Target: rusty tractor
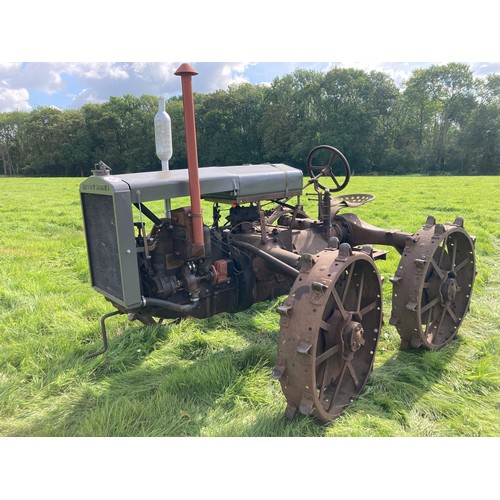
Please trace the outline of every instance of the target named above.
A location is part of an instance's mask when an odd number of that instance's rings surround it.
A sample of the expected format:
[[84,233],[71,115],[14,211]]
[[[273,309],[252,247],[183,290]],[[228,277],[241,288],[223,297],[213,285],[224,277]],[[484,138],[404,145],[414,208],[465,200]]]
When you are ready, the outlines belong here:
[[[298,412],[328,422],[337,417],[361,392],[371,372],[382,325],[382,281],[375,262],[389,253],[371,245],[391,246],[402,256],[391,281],[393,286],[391,323],[401,336],[401,348],[441,349],[455,337],[469,309],[475,275],[474,238],[467,233],[459,216],[451,223],[439,223],[430,215],[419,230],[413,233],[374,227],[348,211],[375,199],[369,194],[336,194],[347,186],[351,173],[347,158],[336,148],[322,144],[311,150],[306,163],[309,179],[304,183],[302,170],[283,164],[265,164],[198,168],[194,112],[191,79],[197,72],[185,63],[176,72],[182,79],[188,169],[113,175],[102,161],[81,185],[80,190],[92,286],[116,308],[100,320],[104,346],[88,358],[104,353],[108,345],[105,322],[112,315],[124,314],[147,325],[187,317],[206,318],[222,312],[232,313],[250,308],[255,303],[289,295],[278,309],[280,330],[275,367],[271,376],[279,380],[287,405],[285,414],[290,419]],[[305,212],[299,198],[310,185],[317,198],[317,218]],[[213,204],[212,226],[205,225],[201,211],[201,198]],[[166,199],[164,216],[158,216],[145,203]],[[190,195],[190,206],[171,209],[171,200]],[[230,211],[222,224],[221,206]],[[153,226],[146,232],[146,218]]]

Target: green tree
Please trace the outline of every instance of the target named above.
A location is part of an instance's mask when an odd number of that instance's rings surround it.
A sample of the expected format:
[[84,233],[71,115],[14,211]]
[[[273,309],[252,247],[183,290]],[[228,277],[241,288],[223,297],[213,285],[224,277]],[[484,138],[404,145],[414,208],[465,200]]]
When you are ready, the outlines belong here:
[[91,162],[90,145],[90,141],[85,123],[84,116],[80,110],[65,110],[62,115],[60,141],[58,146],[59,152],[59,160],[64,167],[64,175],[69,176],[83,176],[88,172],[87,168]]
[[461,137],[464,153],[464,165],[466,170],[471,173],[500,175],[500,75],[489,75],[486,79],[477,81],[478,95],[478,104],[472,113]]
[[63,111],[52,107],[39,107],[30,113],[25,129],[25,134],[30,139],[26,141],[28,154],[21,169],[24,174],[31,175],[66,176],[72,175],[81,176],[86,174],[86,167],[90,160],[89,139],[83,115],[80,110],[67,110]]
[[280,78],[276,78],[266,93],[261,128],[265,160],[290,163],[295,166],[304,166],[309,151],[321,142],[321,136],[320,123],[322,74],[309,70],[299,69],[290,74]]
[[379,170],[388,141],[387,133],[390,125],[389,120],[390,111],[396,103],[398,92],[396,87],[389,77],[382,73],[373,71],[369,73],[355,69],[334,68],[325,75],[322,90],[320,138],[322,142],[338,147],[348,158],[352,168],[358,172],[369,172]]
[[[174,169],[183,168],[187,168],[187,159],[184,122],[183,107],[182,97],[178,96],[174,96],[169,99],[166,104],[166,110],[171,119],[172,133],[172,143],[173,153],[172,158],[169,163],[169,168]],[[201,105],[201,101],[204,97],[203,95],[194,93],[195,111],[197,114],[198,109]],[[197,136],[197,143],[200,139],[198,113],[196,116]]]
[[26,124],[29,118],[29,113],[17,111],[6,113],[0,113],[0,159],[2,163],[2,170],[4,175],[19,175],[21,172],[20,168],[26,160],[27,150]]
[[108,102],[101,104],[88,104],[82,107],[90,143],[90,156],[93,164],[101,160],[111,167],[113,173],[120,173],[155,170],[161,168],[155,153],[154,130],[153,120],[157,110],[157,98],[150,95],[144,95],[139,98],[128,94],[122,97],[111,97]]
[[259,125],[262,120],[262,108],[265,92],[265,88],[246,83],[238,85],[231,85],[227,91],[219,90],[204,97],[197,111],[197,129],[200,139],[198,143],[199,148],[200,162],[205,165],[231,165],[258,162],[262,161],[262,146],[259,131]]
[[434,65],[429,68],[415,70],[405,86],[403,101],[408,118],[403,125],[404,132],[411,150],[418,156],[418,160],[427,168],[436,172],[442,172],[449,168],[447,162],[452,145],[447,144],[451,131],[464,125],[475,104],[473,74],[467,65],[456,63],[450,63],[446,65]]
[[65,176],[65,170],[60,154],[61,150],[61,142],[65,136],[63,128],[63,111],[54,107],[38,107],[30,113],[29,119],[27,125],[27,134],[29,138],[29,159],[27,163],[23,168],[23,173],[30,175],[59,176]]
[[[339,148],[347,157],[356,173],[403,173],[414,172],[499,174],[500,167],[500,75],[474,80],[470,68],[465,64],[451,63],[415,70],[400,92],[388,75],[378,72],[336,68],[325,74],[308,70],[299,70],[274,80],[270,87],[245,84],[235,85],[206,95],[194,93],[200,166],[254,163],[274,160],[303,168],[308,152],[317,144],[330,144]],[[41,107],[29,112],[0,113],[0,172],[6,175],[89,175],[94,164],[103,159],[116,173],[158,170],[162,167],[155,153],[153,118],[157,110],[157,98],[148,94],[140,97],[125,95],[101,104],[87,104],[79,110],[62,111],[52,107]],[[172,121],[173,154],[170,169],[187,167],[182,97],[176,96],[167,100],[167,109]]]

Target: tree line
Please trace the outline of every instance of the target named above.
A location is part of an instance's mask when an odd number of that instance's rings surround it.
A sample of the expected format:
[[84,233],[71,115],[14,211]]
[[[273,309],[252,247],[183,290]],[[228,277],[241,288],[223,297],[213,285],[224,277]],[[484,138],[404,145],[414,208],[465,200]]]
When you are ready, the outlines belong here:
[[[420,173],[424,174],[487,175],[500,173],[500,75],[491,74],[485,78],[476,78],[467,64],[450,63],[415,70],[400,89],[389,76],[381,72],[335,68],[326,73],[299,69],[290,74],[277,78],[268,86],[245,83],[207,94],[195,93],[198,152],[200,166],[233,165],[248,163],[279,162],[304,168],[308,152],[316,145],[328,144],[339,148],[348,159],[354,172],[367,175]],[[62,110],[52,107],[39,107],[29,112],[0,113],[0,174],[40,176],[88,176],[95,163],[102,159],[116,173],[158,170],[162,167],[155,153],[153,120],[158,104],[157,97],[124,95],[100,104],[88,104],[77,110]],[[170,169],[186,167],[182,98],[177,96],[167,100],[167,111],[171,117],[174,154],[170,162]]]

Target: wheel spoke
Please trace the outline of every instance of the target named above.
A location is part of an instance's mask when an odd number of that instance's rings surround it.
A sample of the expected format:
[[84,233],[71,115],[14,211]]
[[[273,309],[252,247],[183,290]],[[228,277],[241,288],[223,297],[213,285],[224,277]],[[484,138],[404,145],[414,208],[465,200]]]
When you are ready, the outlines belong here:
[[430,262],[439,276],[441,280],[443,280],[445,276],[445,274],[444,272],[435,261],[433,257],[432,257],[430,261]]
[[438,265],[441,269],[443,258],[446,252],[445,249],[448,238],[447,236],[443,241],[442,244],[441,249],[441,253],[439,259]]
[[448,304],[444,307],[446,307],[446,310],[450,316],[454,323],[458,325],[459,321],[459,320],[452,309],[451,308],[449,304]]
[[356,262],[355,262],[347,269],[348,275],[344,290],[342,296],[342,303],[344,303],[347,295],[348,290],[350,286],[353,274],[354,269],[356,264]]
[[356,311],[359,313],[361,306],[361,302],[363,293],[364,283],[364,273],[361,274],[361,279],[359,288],[358,293],[358,300],[357,307]]
[[337,188],[340,188],[340,184],[339,183],[336,179],[337,178],[333,175],[333,171],[331,174],[331,177]]
[[337,155],[335,152],[331,152],[333,153],[331,154],[329,160],[327,164],[327,167],[331,169],[332,166],[335,159]]
[[358,379],[356,375],[353,367],[351,362],[347,362],[346,364],[350,373],[351,376],[355,384],[355,388],[359,388],[360,384]]
[[429,330],[432,324],[432,319],[431,321],[432,316],[433,308],[430,308],[428,313],[426,322],[425,323],[426,326],[424,334],[427,337],[429,334]]
[[333,402],[336,398],[339,392],[346,371],[347,365],[345,361],[342,368],[342,369],[338,377],[338,379],[334,394],[333,394],[330,402],[328,408],[328,412],[331,409]]
[[453,244],[452,242],[453,248],[451,262],[451,271],[453,271],[455,267],[456,258],[457,248],[457,242],[456,240]]
[[[336,311],[335,304],[333,300],[332,302],[329,298],[325,307],[325,311],[323,315],[323,319],[321,325],[321,327],[325,329],[330,330],[331,328],[332,319]],[[324,323],[331,325],[325,328]]]
[[326,363],[323,367],[323,372],[319,396],[320,402],[324,396],[325,390],[327,386],[326,385],[328,375],[328,371],[327,369],[328,367]]
[[317,357],[315,363],[316,367],[339,351],[339,349],[340,349],[338,344],[336,344],[322,353],[322,354]]
[[421,313],[423,313],[434,306],[435,305],[441,300],[439,299],[441,298],[437,297],[423,307],[421,309]]
[[446,313],[446,308],[443,308],[440,319],[439,320],[438,325],[436,329],[434,329],[434,332],[432,336],[432,339],[430,339],[430,342],[434,342],[434,341],[438,335],[438,334],[441,329],[442,324]]
[[361,318],[361,319],[369,312],[377,307],[377,301],[374,302],[364,307],[362,310],[358,311],[358,313]]
[[456,273],[457,273],[470,262],[470,257],[466,257],[462,262],[453,269],[452,270]]
[[334,286],[332,290],[332,295],[337,305],[339,311],[341,315],[344,319],[347,319],[349,315],[346,311],[346,310],[339,296],[337,291]]
[[330,332],[329,331],[331,327],[331,324],[323,320],[320,323],[320,328],[326,331],[326,332]]

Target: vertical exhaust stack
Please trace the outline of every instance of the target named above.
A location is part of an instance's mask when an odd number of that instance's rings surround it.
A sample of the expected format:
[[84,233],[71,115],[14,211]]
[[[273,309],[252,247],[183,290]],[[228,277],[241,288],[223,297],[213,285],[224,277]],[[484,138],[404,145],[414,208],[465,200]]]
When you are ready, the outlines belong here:
[[193,234],[193,244],[200,247],[200,251],[204,252],[203,223],[202,216],[200,187],[198,169],[198,161],[195,120],[194,107],[194,103],[192,87],[192,76],[198,74],[191,65],[184,63],[176,70],[175,75],[181,76],[183,100],[185,133],[188,165],[189,185]]

